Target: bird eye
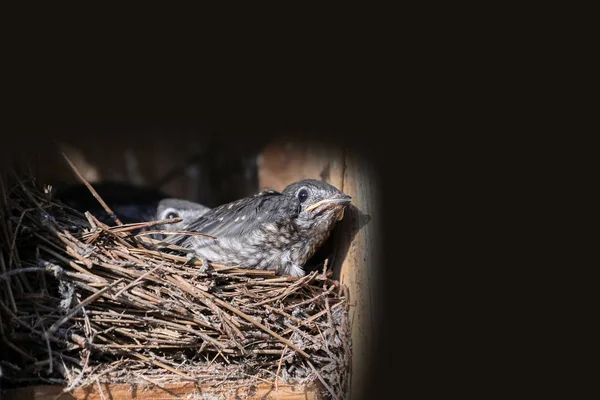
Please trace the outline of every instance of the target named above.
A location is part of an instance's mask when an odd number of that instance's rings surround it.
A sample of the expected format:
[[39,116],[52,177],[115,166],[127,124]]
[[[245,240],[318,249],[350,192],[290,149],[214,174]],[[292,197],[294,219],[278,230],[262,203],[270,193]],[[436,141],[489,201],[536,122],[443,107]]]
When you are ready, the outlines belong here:
[[165,216],[165,220],[166,219],[178,218],[180,216],[178,215],[174,212],[170,212]]
[[301,189],[298,193],[298,198],[300,202],[301,203],[302,203],[307,199],[308,195],[308,191],[305,189]]

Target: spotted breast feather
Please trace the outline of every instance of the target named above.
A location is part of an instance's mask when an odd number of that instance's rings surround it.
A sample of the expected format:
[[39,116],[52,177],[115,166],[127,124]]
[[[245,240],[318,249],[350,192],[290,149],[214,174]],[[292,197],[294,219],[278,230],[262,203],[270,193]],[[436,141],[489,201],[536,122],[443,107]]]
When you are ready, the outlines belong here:
[[[255,231],[271,225],[289,224],[293,218],[297,217],[300,207],[299,201],[291,196],[287,196],[275,191],[264,191],[253,196],[245,198],[214,208],[195,221],[192,222],[183,230],[202,233],[216,237],[218,241],[250,235]],[[184,247],[196,248],[205,244],[215,243],[214,239],[198,236],[186,236],[173,237],[174,244]]]

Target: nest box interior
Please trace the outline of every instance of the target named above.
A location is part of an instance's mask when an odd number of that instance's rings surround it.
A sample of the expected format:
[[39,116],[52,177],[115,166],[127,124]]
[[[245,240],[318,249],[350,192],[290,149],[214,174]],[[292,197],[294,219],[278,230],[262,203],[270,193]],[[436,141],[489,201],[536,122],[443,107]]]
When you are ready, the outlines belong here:
[[[268,135],[234,135],[208,130],[197,124],[125,124],[113,123],[90,124],[54,131],[48,138],[20,151],[16,159],[1,165],[5,171],[14,162],[26,165],[41,184],[52,185],[51,191],[56,191],[81,182],[63,158],[62,152],[70,159],[86,181],[93,185],[102,182],[114,182],[159,190],[169,196],[185,199],[213,207],[253,194],[267,187],[279,191],[292,182],[309,178],[326,181],[352,197],[352,202],[330,237],[313,258],[313,263],[320,266],[326,258],[333,275],[329,277],[340,282],[349,289],[348,316],[351,335],[351,364],[349,384],[343,396],[362,398],[374,339],[372,332],[377,312],[372,302],[376,279],[373,267],[379,254],[376,233],[379,229],[377,179],[367,162],[341,144],[329,144],[316,140],[320,134],[306,135],[302,132],[278,132]],[[219,387],[205,387],[183,380],[168,385],[168,391],[149,382],[147,387],[138,386],[134,394],[128,384],[96,385],[63,396],[81,398],[173,398],[198,393],[219,395]],[[250,391],[239,393],[250,398],[322,398],[323,392],[315,386],[297,387],[265,381]],[[10,389],[0,386],[3,399],[55,399],[62,391],[61,385],[37,385]],[[8,320],[4,315],[2,324]]]

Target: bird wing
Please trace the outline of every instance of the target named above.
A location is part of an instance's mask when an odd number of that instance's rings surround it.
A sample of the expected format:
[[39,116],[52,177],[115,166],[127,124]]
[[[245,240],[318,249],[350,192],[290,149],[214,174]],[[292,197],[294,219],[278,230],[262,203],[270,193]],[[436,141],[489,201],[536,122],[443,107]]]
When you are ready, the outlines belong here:
[[[296,198],[273,191],[266,191],[256,195],[216,207],[189,224],[184,230],[202,233],[221,238],[248,234],[262,225],[261,224],[269,222],[282,222],[297,217],[300,207],[300,203]],[[198,236],[183,235],[174,237],[170,242],[184,247],[192,241],[198,244],[211,239]]]

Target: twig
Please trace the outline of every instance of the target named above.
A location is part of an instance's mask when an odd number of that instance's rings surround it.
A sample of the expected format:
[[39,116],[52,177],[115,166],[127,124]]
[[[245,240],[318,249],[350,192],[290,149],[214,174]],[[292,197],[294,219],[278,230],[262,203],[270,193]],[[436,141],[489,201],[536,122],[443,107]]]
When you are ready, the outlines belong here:
[[216,302],[216,303],[240,316],[263,330],[295,350],[310,360],[310,356],[305,352],[287,340],[271,330],[265,326],[229,304],[223,301],[208,293],[198,290],[184,281],[182,281],[182,278],[176,276],[175,278],[180,280],[181,283],[186,285],[187,289],[189,289],[189,293],[195,295],[199,294],[203,296],[207,297]]
[[100,290],[94,294],[90,296],[73,308],[71,312],[53,324],[45,335],[47,338],[47,335],[52,335],[60,326],[66,322],[80,310],[84,306],[90,303],[115,286],[123,281],[123,279],[120,279]]
[[159,230],[153,230],[151,231],[141,232],[135,235],[136,236],[140,236],[158,234],[168,235],[199,236],[207,237],[213,239],[217,239],[216,237],[211,235],[205,234],[199,232],[183,231],[179,231]]
[[102,389],[98,378],[95,379],[97,385],[100,396],[102,400],[106,400],[106,398]]
[[53,256],[62,261],[76,270],[83,274],[96,277],[96,282],[107,282],[104,278],[98,276],[78,265],[74,262],[46,247],[39,244],[39,249],[43,250]]
[[315,327],[310,322],[303,320],[297,318],[293,316],[278,308],[272,307],[268,305],[263,306],[271,311],[278,313],[294,321],[299,325],[303,325],[309,328]]
[[112,219],[119,225],[123,225],[122,223],[110,208],[98,194],[92,186],[87,181],[81,174],[64,152],[62,152],[62,155],[78,177],[85,185],[94,197],[101,205]]
[[272,303],[279,300],[283,299],[298,290],[307,283],[311,281],[314,277],[316,275],[316,271],[314,271],[306,276],[299,279],[291,285],[285,289],[283,293],[279,295],[274,298],[269,298],[263,301],[259,302],[254,305],[258,306],[263,305],[267,303]]
[[42,330],[44,334],[44,338],[47,346],[48,356],[48,361],[49,365],[48,370],[48,374],[52,374],[53,370],[53,360],[52,351],[50,343],[50,341],[47,334],[43,323],[41,324]]
[[71,382],[69,386],[63,389],[63,392],[66,393],[72,391],[76,386],[79,382],[83,376],[84,372],[86,369],[88,365],[90,356],[91,355],[91,351],[87,351],[86,357],[84,364],[79,373],[77,377]]
[[306,360],[306,361],[321,382],[324,386],[334,398],[339,399],[341,399],[340,398],[325,381],[313,365],[309,360]]
[[133,230],[138,229],[142,229],[147,228],[158,225],[177,223],[183,221],[183,218],[179,217],[174,218],[151,221],[126,224],[122,226],[114,227],[110,227],[109,230],[116,232],[124,232]]
[[127,285],[114,295],[113,298],[117,298],[124,292],[130,288],[136,285],[140,282],[145,278],[153,273],[161,267],[161,265],[160,265],[158,266],[157,266],[153,269],[143,274],[129,284]]
[[26,213],[30,211],[34,211],[37,209],[35,208],[28,208],[24,210],[23,211],[20,217],[16,228],[13,234],[13,238],[10,250],[9,262],[9,266],[12,265],[13,260],[13,256],[15,253],[15,247],[17,236],[18,231],[22,223],[22,221]]
[[[326,314],[328,310],[324,310],[310,317],[305,321],[307,322],[311,322]],[[347,302],[345,301],[341,301],[330,308],[332,310],[345,303]],[[284,335],[288,334],[292,332],[292,329],[287,329],[281,333]]]
[[[0,256],[5,262],[10,254],[15,262],[0,274],[0,287],[12,287],[17,309],[12,310],[6,289],[0,299],[0,314],[4,325],[13,327],[1,335],[33,359],[28,359],[16,350],[15,354],[27,364],[21,371],[10,370],[16,380],[43,367],[45,380],[62,378],[71,388],[99,384],[97,397],[110,398],[103,382],[119,382],[143,379],[160,384],[170,379],[184,379],[196,382],[219,381],[242,385],[263,381],[273,383],[276,391],[296,365],[305,381],[321,379],[340,396],[347,386],[350,354],[347,310],[348,294],[346,287],[327,277],[329,262],[323,263],[323,269],[301,278],[277,275],[276,271],[254,270],[216,264],[201,269],[202,260],[185,258],[190,249],[167,245],[148,236],[162,231],[147,231],[138,237],[135,231],[178,220],[174,219],[108,227],[88,212],[84,215],[58,202],[48,200],[32,181],[23,181],[0,195],[0,204],[6,203],[0,210]],[[77,351],[81,358],[64,357],[62,351]],[[6,216],[15,216],[12,227],[4,221]],[[47,278],[47,283],[32,278],[31,273]],[[259,375],[245,375],[247,367],[257,371]],[[71,307],[63,301],[72,298],[77,302]],[[44,214],[29,211],[39,206]],[[18,287],[23,276],[29,281]],[[66,316],[58,310],[67,306]],[[167,248],[181,253],[164,253]],[[297,360],[287,368],[284,362]],[[45,374],[52,362],[52,374]],[[304,360],[310,355],[310,367]],[[168,231],[168,235],[184,233]]]
[[138,353],[130,353],[134,356],[144,361],[149,362],[162,368],[166,370],[176,374],[188,380],[194,381],[195,379],[190,376],[179,371],[163,363],[149,358]]
[[47,268],[39,267],[30,267],[26,268],[23,268],[12,270],[8,272],[1,274],[0,275],[0,279],[4,280],[8,280],[8,277],[14,275],[31,272],[45,271],[46,269]]
[[[12,291],[12,288],[10,282],[10,278],[8,278],[6,283],[5,281],[5,286],[7,290],[7,293],[10,304],[14,313],[17,313],[17,309],[16,305]],[[0,253],[0,265],[1,271],[4,275],[6,273],[6,269],[3,254]]]
[[284,356],[288,348],[287,344],[282,352],[278,365],[277,371],[275,375],[275,385],[277,391],[278,389],[278,379],[280,370]]
[[255,375],[252,375],[242,372],[243,375],[251,377],[251,378],[259,380],[269,384],[271,384],[271,382],[259,377]]
[[319,294],[318,295],[296,304],[291,304],[285,307],[285,310],[290,310],[295,308],[301,306],[305,305],[320,299],[326,296],[332,292],[335,286],[333,284],[328,290]]

